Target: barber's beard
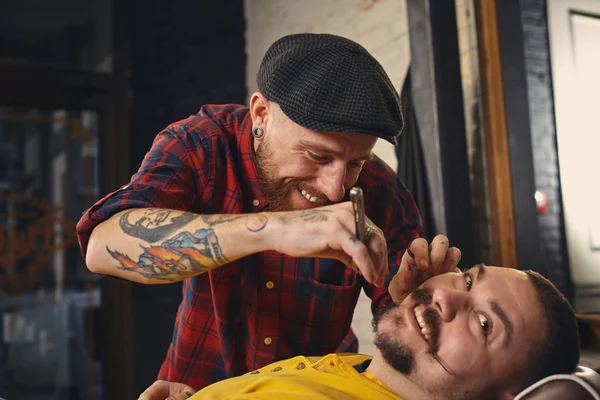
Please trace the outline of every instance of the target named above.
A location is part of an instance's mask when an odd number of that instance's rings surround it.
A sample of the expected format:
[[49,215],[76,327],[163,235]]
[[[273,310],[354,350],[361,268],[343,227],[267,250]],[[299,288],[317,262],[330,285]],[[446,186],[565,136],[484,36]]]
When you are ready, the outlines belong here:
[[[401,342],[401,338],[394,336],[394,333],[384,332],[379,332],[378,328],[380,320],[393,312],[400,306],[393,304],[374,315],[373,326],[376,334],[374,344],[380,352],[386,363],[399,372],[406,375],[410,375],[415,366],[415,359],[413,350]],[[439,348],[440,319],[436,311],[428,307],[423,314],[423,318],[430,329],[429,354],[435,356]],[[417,303],[429,306],[432,300],[431,295],[426,291],[422,289],[417,289],[411,294],[411,298]],[[393,326],[403,326],[405,322],[401,315],[393,315],[392,313],[391,317],[394,321]]]
[[290,202],[290,197],[299,182],[291,181],[284,181],[276,177],[277,171],[277,167],[273,161],[273,151],[269,142],[265,141],[256,149],[256,159],[259,185],[268,201],[271,211],[288,211],[292,209]]
[[[257,167],[259,185],[268,201],[270,211],[291,211],[298,207],[291,206],[291,197],[299,186],[313,194],[319,194],[317,190],[297,179],[291,180],[284,180],[277,177],[277,166],[274,161],[274,152],[270,143],[265,140],[256,150],[255,156]],[[326,200],[318,204],[320,206],[331,203]],[[303,208],[309,208],[308,206]]]

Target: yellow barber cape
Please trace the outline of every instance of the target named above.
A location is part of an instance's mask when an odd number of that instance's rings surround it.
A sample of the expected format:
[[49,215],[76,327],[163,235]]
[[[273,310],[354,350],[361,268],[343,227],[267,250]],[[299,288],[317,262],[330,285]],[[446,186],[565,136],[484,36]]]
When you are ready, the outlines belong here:
[[259,399],[263,400],[300,399],[337,399],[360,400],[386,399],[402,400],[372,375],[367,372],[360,373],[353,367],[373,357],[363,355],[346,353],[347,354],[331,354],[324,357],[308,357],[300,356],[271,364],[258,370],[253,371],[241,376],[214,383],[193,395],[190,400],[218,400]]

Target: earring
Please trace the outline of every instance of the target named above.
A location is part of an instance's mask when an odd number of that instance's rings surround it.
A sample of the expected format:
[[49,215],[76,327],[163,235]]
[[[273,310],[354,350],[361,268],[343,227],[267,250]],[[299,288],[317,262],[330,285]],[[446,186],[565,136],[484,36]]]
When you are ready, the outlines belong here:
[[253,137],[257,139],[261,139],[264,135],[264,129],[258,126],[252,129],[252,133]]

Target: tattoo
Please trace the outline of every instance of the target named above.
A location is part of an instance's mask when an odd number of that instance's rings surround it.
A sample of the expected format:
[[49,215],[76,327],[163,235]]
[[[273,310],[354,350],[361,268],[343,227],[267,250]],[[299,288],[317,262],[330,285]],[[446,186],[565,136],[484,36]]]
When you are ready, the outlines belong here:
[[261,215],[260,214],[256,215],[251,215],[247,217],[246,224],[246,228],[250,231],[255,233],[260,231],[264,229],[267,224],[268,220],[268,219],[265,215]]
[[211,228],[207,236],[208,243],[210,244],[211,255],[212,259],[217,261],[218,265],[222,265],[229,262],[224,256],[218,242],[218,238]]
[[355,236],[351,236],[349,239],[354,243],[357,243],[361,241]]
[[185,393],[188,399],[189,398],[193,395],[191,392],[187,391]]
[[202,228],[192,234],[188,232],[182,232],[158,246],[142,247],[144,251],[136,263],[127,255],[111,249],[107,246],[107,250],[112,257],[120,263],[119,269],[138,273],[147,278],[161,279],[171,281],[175,277],[186,277],[207,271],[228,262],[224,256],[216,234],[211,228],[207,229]]
[[143,215],[133,222],[129,222],[129,217],[135,210],[131,210],[124,213],[120,218],[120,226],[123,232],[131,236],[136,237],[151,243],[163,240],[169,235],[178,230],[196,218],[197,215],[187,212],[181,212],[163,209],[150,208],[143,210]]
[[264,229],[268,221],[268,217],[258,214],[260,215],[201,215],[202,220],[208,225],[212,227],[219,224],[230,222],[238,220],[242,218],[246,218],[246,228],[250,231],[255,233],[260,231]]
[[245,217],[245,215],[201,215],[201,219],[208,225],[212,227],[213,226],[220,224],[234,221]]
[[294,212],[281,215],[279,218],[284,222],[290,222],[296,219],[299,219],[306,222],[322,222],[328,220],[328,214],[332,212],[329,210],[319,210],[313,209],[311,210],[306,210],[298,212]]

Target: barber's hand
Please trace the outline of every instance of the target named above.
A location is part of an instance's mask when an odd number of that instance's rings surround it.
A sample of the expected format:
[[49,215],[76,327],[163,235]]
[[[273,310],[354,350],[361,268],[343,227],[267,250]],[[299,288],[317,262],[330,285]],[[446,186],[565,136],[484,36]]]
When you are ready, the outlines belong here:
[[160,380],[155,382],[141,394],[138,400],[185,400],[191,397],[196,391],[192,388],[182,383],[164,381]]
[[270,248],[276,251],[295,257],[309,257],[332,258],[340,261],[350,268],[359,270],[367,281],[378,286],[382,286],[388,273],[387,244],[382,231],[373,225],[375,229],[374,233],[365,245],[356,238],[352,202],[345,202],[328,206],[305,210],[273,213],[274,218],[278,226],[273,235]]
[[404,254],[397,274],[393,277],[388,289],[393,301],[397,304],[401,303],[412,291],[431,277],[450,272],[460,272],[457,266],[461,258],[461,253],[459,249],[455,247],[449,247],[449,242],[447,237],[443,235],[438,235],[432,241],[430,246],[424,238],[418,238],[411,242]]

